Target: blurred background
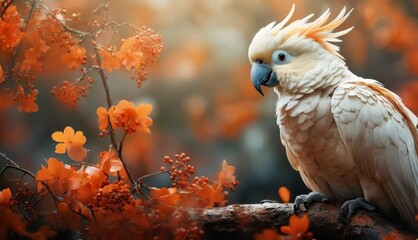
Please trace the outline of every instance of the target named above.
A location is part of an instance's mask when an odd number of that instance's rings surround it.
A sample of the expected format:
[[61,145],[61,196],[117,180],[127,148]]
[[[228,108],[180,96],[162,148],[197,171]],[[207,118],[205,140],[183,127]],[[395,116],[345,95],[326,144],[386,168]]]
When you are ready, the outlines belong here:
[[[331,9],[331,18],[336,16],[344,5],[355,10],[341,28],[356,26],[338,45],[351,71],[360,76],[377,80],[403,97],[405,102],[414,112],[418,113],[418,1],[365,0],[361,1],[301,0],[290,1],[268,0],[226,0],[210,1],[188,0],[112,0],[109,5],[111,17],[118,22],[129,22],[137,26],[148,26],[163,36],[164,48],[158,63],[149,67],[149,79],[138,89],[128,73],[123,71],[115,71],[110,74],[108,81],[114,105],[122,98],[139,103],[150,103],[155,107],[151,115],[154,121],[151,135],[143,134],[127,137],[124,152],[131,170],[136,177],[159,170],[163,156],[184,152],[191,157],[199,175],[204,175],[215,179],[224,158],[230,164],[236,166],[236,174],[240,184],[235,192],[231,194],[229,203],[256,203],[264,199],[278,200],[277,188],[284,185],[290,189],[293,200],[296,195],[308,192],[298,173],[291,168],[286,157],[275,118],[274,106],[277,98],[271,89],[266,89],[264,98],[256,92],[250,81],[250,66],[247,56],[247,49],[255,33],[262,27],[273,21],[281,21],[295,2],[296,8],[293,20],[314,13],[318,16],[327,9]],[[109,148],[109,138],[99,138],[96,110],[98,106],[107,106],[102,85],[97,75],[91,75],[96,80],[86,98],[80,99],[76,108],[67,107],[58,102],[50,93],[51,87],[81,74],[72,72],[67,75],[37,80],[40,93],[38,98],[39,112],[30,114],[18,112],[16,107],[8,110],[0,110],[0,150],[18,163],[36,173],[46,158],[55,157],[67,162],[71,160],[54,152],[56,143],[52,141],[51,134],[55,131],[61,131],[67,126],[83,131],[87,138],[86,148],[90,150],[88,161],[97,163],[99,153]],[[89,17],[100,1],[50,1],[43,1],[51,8],[66,8],[69,13],[81,13],[81,19]],[[167,186],[169,182],[166,176],[150,179],[150,185]]]

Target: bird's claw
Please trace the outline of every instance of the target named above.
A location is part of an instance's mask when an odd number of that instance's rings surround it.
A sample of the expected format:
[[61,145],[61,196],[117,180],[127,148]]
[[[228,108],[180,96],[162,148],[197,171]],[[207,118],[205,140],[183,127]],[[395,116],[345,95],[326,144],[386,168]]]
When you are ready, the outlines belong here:
[[302,205],[303,205],[305,209],[312,203],[315,202],[324,202],[328,201],[328,198],[324,195],[318,192],[309,192],[311,193],[307,194],[300,195],[295,198],[294,205],[294,212],[297,213]]
[[339,220],[342,222],[346,222],[350,220],[354,214],[355,210],[359,209],[363,209],[372,212],[376,210],[375,206],[374,206],[369,203],[362,197],[358,197],[358,198],[346,201],[342,206],[340,210],[339,216]]

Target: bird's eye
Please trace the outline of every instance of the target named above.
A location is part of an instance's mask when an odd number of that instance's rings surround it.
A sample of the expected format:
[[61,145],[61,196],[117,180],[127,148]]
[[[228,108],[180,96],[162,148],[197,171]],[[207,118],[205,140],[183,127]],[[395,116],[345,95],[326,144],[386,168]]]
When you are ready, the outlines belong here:
[[282,50],[278,50],[274,52],[273,51],[272,57],[272,61],[277,64],[285,64],[290,62],[293,58],[294,57],[287,52],[288,51]]

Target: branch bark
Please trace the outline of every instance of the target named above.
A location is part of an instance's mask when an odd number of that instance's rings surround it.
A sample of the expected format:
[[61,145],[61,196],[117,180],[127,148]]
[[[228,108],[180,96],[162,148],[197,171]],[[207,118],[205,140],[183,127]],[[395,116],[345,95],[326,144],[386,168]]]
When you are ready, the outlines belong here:
[[[293,213],[293,204],[269,203],[253,204],[231,205],[225,207],[206,209],[200,217],[197,212],[193,214],[197,221],[201,223],[204,227],[206,239],[253,239],[254,234],[258,233],[267,228],[273,229],[277,231],[283,225],[287,225],[289,218]],[[408,239],[415,240],[418,236],[394,224],[383,218],[377,213],[373,213],[360,210],[353,217],[350,222],[344,223],[338,222],[339,210],[336,206],[324,203],[313,203],[304,213],[308,214],[310,221],[310,227],[309,231],[313,232],[315,239],[363,239],[367,240],[388,239]],[[392,233],[394,238],[388,238]]]

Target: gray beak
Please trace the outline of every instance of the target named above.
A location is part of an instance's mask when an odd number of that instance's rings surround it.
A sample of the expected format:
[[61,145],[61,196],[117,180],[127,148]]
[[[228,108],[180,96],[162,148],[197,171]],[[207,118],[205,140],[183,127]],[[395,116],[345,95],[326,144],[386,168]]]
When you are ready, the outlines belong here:
[[269,65],[265,63],[258,63],[256,62],[252,64],[251,75],[251,79],[253,84],[255,88],[260,94],[264,96],[261,86],[262,85],[269,87],[273,87],[277,85],[278,83],[277,79],[277,75],[274,73]]

